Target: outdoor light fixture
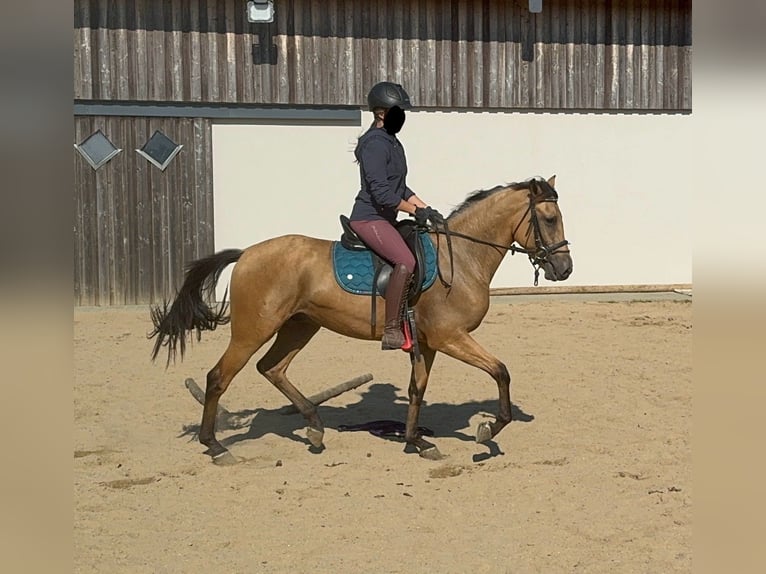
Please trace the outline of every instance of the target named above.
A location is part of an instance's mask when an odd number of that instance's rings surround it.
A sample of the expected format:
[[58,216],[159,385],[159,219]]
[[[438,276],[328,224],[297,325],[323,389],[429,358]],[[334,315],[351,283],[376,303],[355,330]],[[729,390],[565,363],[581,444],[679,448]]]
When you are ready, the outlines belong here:
[[247,2],[247,18],[249,23],[272,23],[274,20],[274,4],[273,0],[252,0]]
[[529,0],[528,7],[529,5],[529,11],[533,13],[538,13],[542,12],[542,0]]

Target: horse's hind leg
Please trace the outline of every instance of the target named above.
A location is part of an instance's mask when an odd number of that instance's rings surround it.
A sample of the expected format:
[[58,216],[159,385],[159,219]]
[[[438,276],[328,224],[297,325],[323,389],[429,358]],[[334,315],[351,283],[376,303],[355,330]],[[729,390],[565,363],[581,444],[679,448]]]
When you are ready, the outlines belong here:
[[224,354],[215,366],[208,372],[204,406],[199,436],[199,441],[208,448],[207,454],[211,455],[216,463],[230,463],[235,461],[228,450],[219,443],[215,436],[215,425],[218,405],[221,395],[225,392],[233,378],[245,365],[262,343],[255,345],[243,345],[232,338]]
[[286,375],[286,370],[293,359],[318,331],[321,326],[305,316],[293,316],[279,330],[275,342],[263,357],[258,361],[256,368],[262,374],[281,392],[288,398],[308,422],[307,436],[312,445],[316,448],[320,448],[323,442],[324,426],[317,412],[316,406],[307,399],[288,379]]

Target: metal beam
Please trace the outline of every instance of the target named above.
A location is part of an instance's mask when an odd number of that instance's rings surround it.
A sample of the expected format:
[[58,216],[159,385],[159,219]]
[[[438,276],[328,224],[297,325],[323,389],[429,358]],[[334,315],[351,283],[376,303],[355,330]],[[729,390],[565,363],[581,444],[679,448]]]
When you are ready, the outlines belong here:
[[224,120],[248,120],[345,123],[352,125],[359,125],[361,121],[361,110],[357,108],[339,107],[318,108],[312,107],[232,106],[228,105],[148,103],[76,100],[74,104],[74,116],[170,117],[206,118]]

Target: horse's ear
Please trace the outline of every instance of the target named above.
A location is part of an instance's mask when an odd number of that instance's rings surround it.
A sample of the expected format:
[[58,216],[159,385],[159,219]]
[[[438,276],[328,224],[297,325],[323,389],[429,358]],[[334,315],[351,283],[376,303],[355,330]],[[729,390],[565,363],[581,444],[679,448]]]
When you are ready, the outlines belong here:
[[552,175],[547,181],[547,182],[551,187],[555,189],[555,185],[556,175]]

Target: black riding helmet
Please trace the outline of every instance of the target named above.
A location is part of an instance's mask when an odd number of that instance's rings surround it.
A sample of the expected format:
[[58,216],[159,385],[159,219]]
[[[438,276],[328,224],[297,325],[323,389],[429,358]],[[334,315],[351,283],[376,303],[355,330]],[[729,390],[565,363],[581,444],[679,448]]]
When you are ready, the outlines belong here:
[[400,84],[384,81],[373,86],[368,95],[368,99],[369,109],[382,108],[389,109],[396,105],[403,109],[408,109],[412,108],[409,96]]

